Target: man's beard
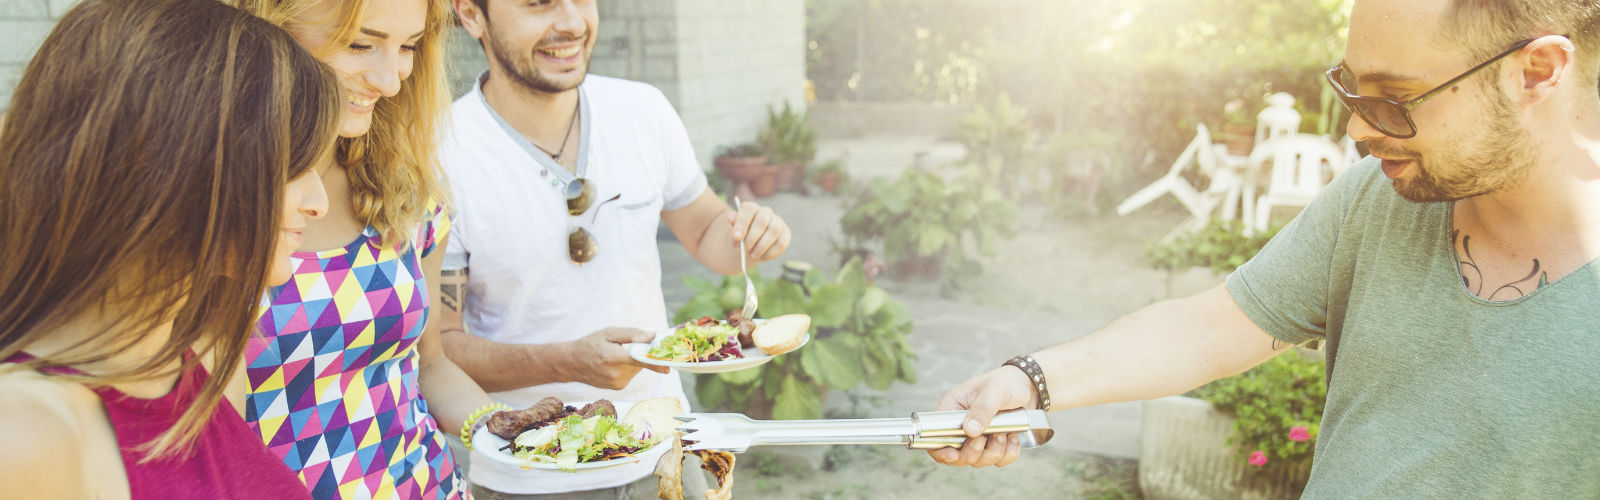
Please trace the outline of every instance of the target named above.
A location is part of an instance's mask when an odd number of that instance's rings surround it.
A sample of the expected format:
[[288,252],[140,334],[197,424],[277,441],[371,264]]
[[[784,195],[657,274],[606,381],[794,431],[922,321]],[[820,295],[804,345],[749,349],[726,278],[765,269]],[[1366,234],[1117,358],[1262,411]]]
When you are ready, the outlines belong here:
[[[586,77],[592,52],[585,47],[583,64],[584,74],[579,76],[576,82],[566,85],[545,76],[537,67],[533,60],[535,50],[522,57],[516,51],[501,45],[500,41],[507,38],[495,35],[492,24],[489,28],[491,33],[488,53],[496,59],[501,67],[505,69],[510,80],[527,89],[543,93],[561,93],[578,87]],[[541,41],[540,46],[549,43],[561,43],[557,41]]]
[[1524,181],[1536,161],[1528,132],[1519,125],[1509,100],[1491,87],[1490,94],[1496,97],[1481,121],[1483,133],[1455,140],[1459,147],[1443,148],[1432,156],[1437,158],[1427,162],[1415,150],[1391,149],[1380,143],[1368,144],[1374,154],[1416,159],[1417,175],[1411,179],[1394,179],[1393,184],[1398,195],[1412,202],[1448,202],[1498,192],[1515,187]]

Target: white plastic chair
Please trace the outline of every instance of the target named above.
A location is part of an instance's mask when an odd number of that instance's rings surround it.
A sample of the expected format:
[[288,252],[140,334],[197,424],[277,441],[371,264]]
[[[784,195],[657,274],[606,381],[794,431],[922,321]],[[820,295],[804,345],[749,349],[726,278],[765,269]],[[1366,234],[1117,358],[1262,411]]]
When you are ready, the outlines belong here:
[[1296,98],[1287,93],[1280,92],[1269,95],[1266,99],[1269,105],[1257,114],[1257,125],[1254,144],[1259,145],[1267,141],[1283,136],[1297,133],[1302,118],[1299,112],[1294,109]]
[[[1237,196],[1243,180],[1237,173],[1220,165],[1216,157],[1216,150],[1211,142],[1208,129],[1200,123],[1195,137],[1174,162],[1165,175],[1131,195],[1117,206],[1118,215],[1125,215],[1146,205],[1165,194],[1172,194],[1196,218],[1206,218],[1230,192]],[[1197,165],[1201,173],[1212,179],[1206,190],[1201,192],[1180,175],[1192,164]]]
[[1255,147],[1251,155],[1248,168],[1253,179],[1265,167],[1270,167],[1266,193],[1249,204],[1256,182],[1246,183],[1246,221],[1252,231],[1266,231],[1270,219],[1272,208],[1280,206],[1308,206],[1326,184],[1330,177],[1336,166],[1345,165],[1344,154],[1339,145],[1322,136],[1311,134],[1294,134],[1270,140]]

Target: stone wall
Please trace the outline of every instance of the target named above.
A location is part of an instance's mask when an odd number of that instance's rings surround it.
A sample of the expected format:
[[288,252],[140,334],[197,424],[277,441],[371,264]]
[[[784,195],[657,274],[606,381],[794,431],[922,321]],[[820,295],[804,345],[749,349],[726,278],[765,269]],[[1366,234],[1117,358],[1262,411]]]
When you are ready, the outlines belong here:
[[0,39],[0,113],[9,109],[12,95],[27,64],[59,18],[75,4],[77,0],[0,0],[0,33],[4,34]]

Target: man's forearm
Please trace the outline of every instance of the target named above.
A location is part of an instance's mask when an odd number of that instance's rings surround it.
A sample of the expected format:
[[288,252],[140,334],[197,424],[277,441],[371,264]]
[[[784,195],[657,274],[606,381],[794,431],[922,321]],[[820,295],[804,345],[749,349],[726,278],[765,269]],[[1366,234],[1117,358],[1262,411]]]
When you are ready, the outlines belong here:
[[[713,271],[726,276],[736,275],[740,273],[738,245],[729,242],[733,241],[731,226],[713,223],[708,226],[702,235],[696,248],[694,258]],[[753,265],[758,262],[752,261],[748,264]]]
[[1284,346],[1274,343],[1272,337],[1258,328],[1239,309],[1223,285],[1195,296],[1151,305],[1118,320],[1083,338],[1047,348],[1034,354],[1043,369],[1054,408],[1061,409],[1115,402],[1148,399],[1179,394],[1214,380],[1242,372],[1280,352]]
[[487,392],[500,392],[543,384],[574,381],[569,377],[563,377],[561,363],[565,358],[560,344],[538,345],[505,344],[478,337],[461,330],[441,331],[445,354]]

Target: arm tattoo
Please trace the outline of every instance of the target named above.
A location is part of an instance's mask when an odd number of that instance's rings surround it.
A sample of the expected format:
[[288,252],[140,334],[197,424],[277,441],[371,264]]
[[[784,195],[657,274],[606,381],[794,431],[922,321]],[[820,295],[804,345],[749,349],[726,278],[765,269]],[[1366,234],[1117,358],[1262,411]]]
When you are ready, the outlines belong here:
[[[461,302],[459,293],[463,287],[455,283],[440,283],[441,303],[455,313],[461,311],[460,306]],[[441,281],[445,281],[445,278],[452,278],[459,275],[464,277],[469,274],[467,269],[464,268],[460,270],[442,270],[440,273]]]
[[1548,271],[1541,270],[1541,263],[1537,258],[1533,259],[1532,271],[1522,278],[1500,286],[1486,296],[1482,294],[1484,286],[1482,270],[1476,264],[1470,252],[1470,236],[1462,234],[1457,230],[1452,230],[1451,237],[1453,247],[1459,240],[1460,256],[1460,273],[1465,287],[1473,294],[1488,300],[1509,300],[1522,297],[1549,284]]

